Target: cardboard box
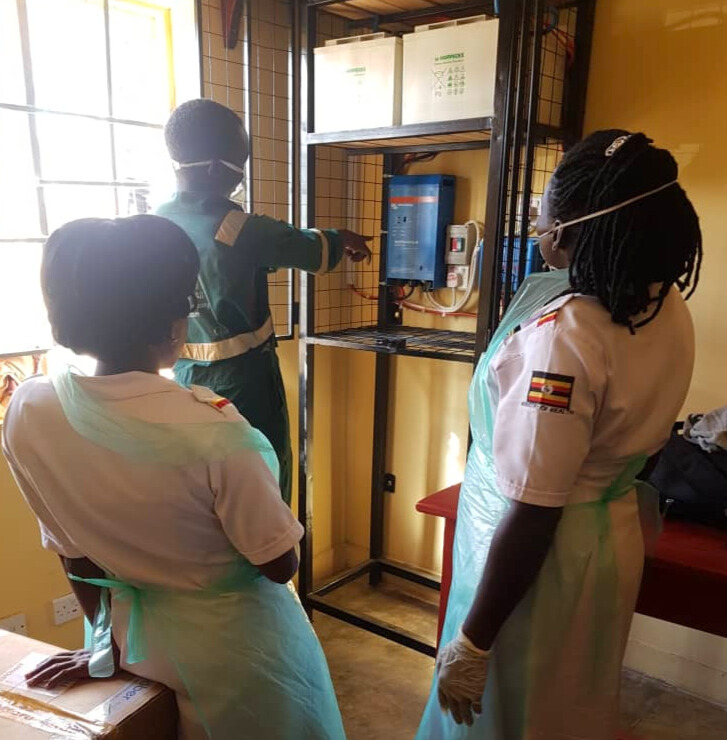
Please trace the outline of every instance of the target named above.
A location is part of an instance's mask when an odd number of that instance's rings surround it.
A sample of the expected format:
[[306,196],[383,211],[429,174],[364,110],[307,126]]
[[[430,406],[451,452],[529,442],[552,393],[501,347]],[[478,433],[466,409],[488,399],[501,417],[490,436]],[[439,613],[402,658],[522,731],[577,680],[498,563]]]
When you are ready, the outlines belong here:
[[0,630],[0,739],[5,740],[112,740],[177,740],[177,709],[173,692],[159,684],[124,673],[115,678],[106,680],[90,680],[48,691],[28,688],[24,678],[25,674],[48,656],[57,653],[62,649]]

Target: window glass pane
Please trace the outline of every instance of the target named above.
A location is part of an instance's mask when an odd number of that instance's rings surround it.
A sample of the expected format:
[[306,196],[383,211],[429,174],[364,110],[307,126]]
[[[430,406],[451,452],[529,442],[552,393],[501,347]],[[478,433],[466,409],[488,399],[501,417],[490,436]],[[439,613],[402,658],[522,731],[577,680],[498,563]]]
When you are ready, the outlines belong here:
[[39,219],[36,183],[31,152],[28,114],[11,111],[0,110],[0,237],[22,238],[42,236]]
[[26,100],[18,20],[15,0],[0,0],[0,101],[21,104],[25,104]]
[[71,185],[52,185],[44,187],[45,200],[49,226],[51,231],[69,221],[81,218],[92,217],[112,218],[117,214],[115,192],[114,187]]
[[167,172],[172,168],[164,141],[162,130],[145,127],[116,124],[114,129],[116,152],[117,180],[121,181],[128,180],[147,182],[151,183],[167,176]]
[[109,3],[110,21],[110,50],[114,117],[164,123],[173,104],[173,84],[171,64],[171,39],[169,11],[141,4],[113,0]]
[[118,216],[129,216],[148,213],[152,211],[152,205],[150,199],[150,193],[148,187],[130,187],[126,188],[117,188],[118,208]]
[[41,159],[41,174],[43,179],[83,181],[99,181],[108,182],[113,180],[113,173],[111,161],[111,146],[110,123],[78,117],[47,114],[37,114],[37,126]]
[[105,31],[103,0],[27,0],[30,43],[36,101],[39,107],[57,110],[92,113],[102,115],[108,115],[108,100]]
[[42,244],[14,243],[2,243],[0,247],[0,259],[4,268],[13,279],[3,281],[3,300],[6,306],[12,307],[12,321],[0,321],[0,353],[20,351],[31,348],[51,346],[51,337],[40,287],[40,264]]

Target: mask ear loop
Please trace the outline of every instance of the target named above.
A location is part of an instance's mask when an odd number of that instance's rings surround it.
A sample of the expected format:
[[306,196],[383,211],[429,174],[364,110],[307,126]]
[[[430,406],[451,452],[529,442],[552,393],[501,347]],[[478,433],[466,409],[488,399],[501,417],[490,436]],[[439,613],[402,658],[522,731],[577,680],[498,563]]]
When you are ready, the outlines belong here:
[[554,223],[552,231],[553,235],[553,242],[551,248],[554,253],[558,251],[563,231],[563,226],[560,221],[556,220]]

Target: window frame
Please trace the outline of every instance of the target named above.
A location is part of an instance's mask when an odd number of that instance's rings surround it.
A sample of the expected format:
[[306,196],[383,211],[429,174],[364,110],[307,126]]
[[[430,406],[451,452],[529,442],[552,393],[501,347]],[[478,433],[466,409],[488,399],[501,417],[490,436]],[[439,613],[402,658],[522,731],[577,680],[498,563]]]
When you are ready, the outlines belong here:
[[[119,179],[117,175],[119,153],[116,137],[116,127],[120,125],[162,131],[164,122],[114,116],[114,89],[112,71],[111,27],[112,5],[135,6],[165,13],[165,18],[170,87],[170,109],[183,100],[198,97],[202,90],[202,61],[200,52],[201,36],[200,32],[201,0],[95,0],[103,11],[104,34],[104,61],[108,100],[107,115],[50,108],[37,105],[33,69],[34,60],[31,51],[31,30],[27,0],[15,0],[25,96],[25,103],[0,101],[0,112],[12,112],[25,114],[27,121],[38,211],[36,223],[41,233],[22,233],[10,235],[0,235],[0,250],[17,248],[20,244],[43,244],[50,233],[45,188],[67,185],[112,189],[117,213],[119,213],[119,193],[137,190],[148,190],[153,183],[143,180]],[[108,126],[108,150],[111,166],[111,180],[73,180],[44,177],[41,159],[41,142],[38,131],[38,115],[63,117],[99,122]],[[0,343],[0,357],[4,358],[43,351],[50,347],[22,347],[15,351]],[[28,344],[32,344],[37,337],[32,337]]]

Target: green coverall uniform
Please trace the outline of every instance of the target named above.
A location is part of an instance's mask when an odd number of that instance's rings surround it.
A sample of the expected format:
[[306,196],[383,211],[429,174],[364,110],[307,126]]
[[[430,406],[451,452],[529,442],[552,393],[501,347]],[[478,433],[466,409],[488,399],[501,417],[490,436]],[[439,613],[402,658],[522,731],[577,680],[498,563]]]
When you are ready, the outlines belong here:
[[157,213],[181,227],[194,243],[200,256],[201,266],[196,292],[198,305],[196,312],[190,317],[188,339],[173,372],[179,384],[203,386],[230,400],[253,426],[265,434],[274,448],[280,463],[280,487],[284,500],[290,505],[293,467],[286,398],[276,350],[276,340],[269,304],[267,274],[279,268],[296,268],[321,274],[333,269],[342,259],[343,241],[335,230],[298,229],[286,223],[263,216],[248,214],[226,198],[193,192],[180,192],[172,200],[158,208]]

